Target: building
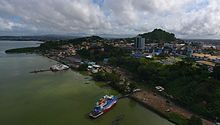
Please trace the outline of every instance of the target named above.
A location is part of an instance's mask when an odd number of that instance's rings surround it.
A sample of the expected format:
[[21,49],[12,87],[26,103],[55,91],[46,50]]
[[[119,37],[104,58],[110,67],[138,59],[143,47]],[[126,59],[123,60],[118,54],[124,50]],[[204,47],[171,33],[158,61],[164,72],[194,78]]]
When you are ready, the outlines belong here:
[[186,55],[189,57],[192,57],[193,51],[193,49],[189,47],[187,47],[187,51]]
[[145,48],[145,38],[140,37],[142,36],[137,36],[135,40],[135,49],[140,50],[144,50]]

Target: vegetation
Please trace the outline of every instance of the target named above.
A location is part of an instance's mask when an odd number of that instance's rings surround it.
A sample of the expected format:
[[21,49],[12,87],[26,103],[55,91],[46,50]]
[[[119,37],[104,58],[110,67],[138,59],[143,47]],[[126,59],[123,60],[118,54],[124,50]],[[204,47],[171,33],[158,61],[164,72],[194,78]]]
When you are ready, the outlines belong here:
[[87,71],[88,64],[84,64],[80,65],[77,69],[77,70],[82,71]]
[[177,40],[176,39],[174,34],[173,33],[169,33],[163,30],[159,29],[154,29],[152,32],[141,34],[141,36],[151,41],[164,41],[169,42]]
[[164,86],[166,92],[165,96],[170,97],[175,102],[181,105],[186,108],[206,117],[214,119],[217,117],[220,117],[220,81],[216,79],[219,73],[216,68],[213,74],[209,73],[206,67],[198,67],[193,64],[195,63],[181,61],[169,66],[160,64],[143,58],[139,59],[136,59],[128,57],[122,57],[118,58],[112,57],[109,61],[112,65],[117,66],[124,68],[131,72],[134,76],[134,80],[137,80],[152,88],[158,85]]
[[188,121],[186,125],[203,125],[202,122],[202,121],[199,117],[193,116],[188,120]]
[[126,82],[122,84],[119,82],[121,82],[120,79],[120,75],[114,72],[110,73],[106,72],[99,72],[95,74],[93,74],[93,78],[95,81],[102,82],[106,82],[112,87],[119,91],[121,93],[128,93],[132,91],[132,90],[136,88],[136,86],[135,85],[131,83],[129,84]]
[[168,117],[170,121],[171,121],[179,125],[186,125],[188,121],[187,119],[182,116],[179,115],[175,113],[169,113]]
[[120,78],[118,74],[114,73],[101,72],[97,72],[99,73],[93,74],[94,81],[95,79],[97,81],[110,82],[114,84],[118,83],[120,80]]
[[49,51],[53,49],[61,49],[59,48],[63,45],[71,44],[76,45],[81,43],[85,41],[91,42],[95,42],[99,40],[103,40],[104,39],[98,36],[91,36],[89,37],[85,37],[73,39],[67,40],[50,41],[47,41],[39,45],[41,46],[37,47],[30,47],[22,48],[12,49],[6,50],[6,53],[28,53],[41,52],[43,53]]
[[213,71],[213,75],[215,79],[220,80],[220,66],[215,66],[217,67],[214,67]]
[[[103,48],[99,47],[87,49],[83,49],[76,52],[82,57],[90,60],[97,61],[103,61],[104,58],[115,57],[120,57],[128,55],[129,52],[126,50],[119,48],[104,44]],[[103,50],[104,48],[104,52]]]
[[4,52],[9,53],[33,53],[37,51],[38,49],[38,47],[28,47],[26,48],[20,48],[7,50]]

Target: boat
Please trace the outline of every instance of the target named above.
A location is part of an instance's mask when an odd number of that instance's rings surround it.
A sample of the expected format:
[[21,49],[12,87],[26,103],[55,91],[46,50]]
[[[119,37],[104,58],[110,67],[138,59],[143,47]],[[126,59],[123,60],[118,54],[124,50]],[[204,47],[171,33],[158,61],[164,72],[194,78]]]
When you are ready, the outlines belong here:
[[61,64],[57,64],[52,66],[49,68],[53,71],[58,71],[65,70],[69,69],[69,66]]
[[104,96],[98,101],[93,109],[89,114],[90,117],[93,118],[97,118],[107,112],[116,104],[118,100],[116,96],[110,95],[106,95]]

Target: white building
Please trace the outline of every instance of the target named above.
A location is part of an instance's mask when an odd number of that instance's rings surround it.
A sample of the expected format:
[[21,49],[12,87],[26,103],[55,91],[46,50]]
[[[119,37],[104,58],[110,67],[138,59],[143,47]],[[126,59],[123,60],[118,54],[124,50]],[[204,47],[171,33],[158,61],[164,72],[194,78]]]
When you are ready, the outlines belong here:
[[142,36],[137,36],[135,40],[135,48],[140,50],[144,50],[145,48],[145,38],[140,37]]

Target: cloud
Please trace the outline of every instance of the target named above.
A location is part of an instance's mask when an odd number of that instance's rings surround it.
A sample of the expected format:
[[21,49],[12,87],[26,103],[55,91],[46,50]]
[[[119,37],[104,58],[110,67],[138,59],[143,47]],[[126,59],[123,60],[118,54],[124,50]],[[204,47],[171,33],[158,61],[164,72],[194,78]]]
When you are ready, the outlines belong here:
[[[150,31],[156,28],[161,28],[175,33],[178,37],[189,38],[220,38],[220,10],[218,6],[220,2],[219,0],[167,0],[61,0],[0,0],[0,27],[1,33],[5,31],[5,32],[13,34],[17,33],[19,31],[26,33],[46,33],[44,34],[57,33],[63,34],[67,33],[106,34],[137,34]],[[17,18],[10,18],[15,17]]]
[[109,26],[108,22],[106,22],[105,18],[102,12],[99,7],[88,0],[33,0],[29,1],[25,0],[1,0],[0,3],[0,12],[6,14],[13,16],[17,16],[21,18],[21,22],[24,24],[27,24],[34,27],[35,30],[47,32],[56,32],[60,33],[71,32],[93,32],[93,30],[97,29],[102,28],[103,30]]
[[6,31],[4,30],[10,31],[16,28],[20,28],[23,27],[22,24],[21,24],[14,22],[13,22],[9,20],[7,20],[0,18],[0,30],[2,31]]

